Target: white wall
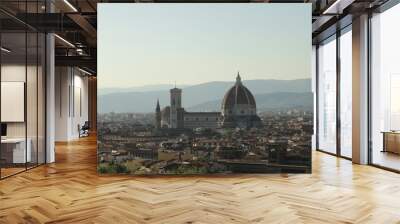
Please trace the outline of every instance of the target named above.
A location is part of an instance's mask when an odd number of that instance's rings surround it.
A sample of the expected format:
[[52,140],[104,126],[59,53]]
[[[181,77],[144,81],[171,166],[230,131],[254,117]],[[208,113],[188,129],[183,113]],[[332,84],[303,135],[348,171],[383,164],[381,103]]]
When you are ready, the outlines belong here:
[[[25,64],[23,65],[19,65],[13,64],[15,65],[2,65],[1,68],[1,81],[5,82],[10,81],[26,82],[25,81],[26,69]],[[25,122],[8,122],[7,125],[7,133],[8,137],[25,137]],[[28,66],[28,70],[32,69]],[[2,108],[3,111],[7,108]]]
[[[1,70],[1,76],[2,74],[1,81],[4,82],[22,82],[26,83],[26,73],[27,71],[29,84],[30,85],[36,86],[36,80],[32,80],[30,76],[32,74],[36,74],[36,67],[32,66],[19,65],[15,64],[5,64],[7,65],[2,65]],[[7,122],[7,131],[8,137],[25,137],[25,130],[26,122]],[[33,107],[36,112],[36,88],[27,88],[27,106]],[[28,108],[27,115],[28,122],[34,122],[34,124],[28,123],[28,133],[31,128],[36,131],[36,121],[37,117],[36,113],[32,113]],[[6,108],[2,108],[2,110],[6,110]],[[29,132],[28,135],[29,138]]]
[[67,141],[68,139],[69,127],[68,123],[69,111],[69,94],[68,96],[70,81],[69,69],[66,67],[56,67],[55,70],[55,141]]
[[56,67],[56,76],[55,107],[55,120],[56,125],[55,138],[56,141],[67,141],[79,138],[78,125],[82,126],[86,120],[88,122],[88,78],[76,68],[68,67]]
[[76,71],[75,69],[74,81],[73,86],[74,84],[74,96],[70,96],[74,99],[72,111],[71,128],[72,126],[71,135],[75,138],[79,137],[78,126],[79,125],[81,126],[86,122],[84,121],[88,121],[88,78],[86,77],[81,76],[82,72],[77,75],[76,74],[77,69]]
[[[46,109],[45,107],[46,113],[46,128],[45,126],[46,132],[46,162],[49,163],[55,162],[55,38],[53,33],[47,33],[46,36],[46,71],[45,84],[46,82]],[[46,7],[50,12],[54,12],[54,6],[50,1],[46,1]]]
[[[45,93],[44,86],[44,74],[41,66],[38,67],[29,65],[25,67],[25,64],[3,64],[1,67],[2,82],[22,82],[26,84],[26,107],[24,101],[22,107],[12,109],[4,106],[1,109],[3,114],[4,112],[13,113],[22,113],[27,115],[26,121],[24,117],[21,122],[7,122],[7,137],[12,138],[24,138],[25,134],[29,140],[30,146],[32,153],[32,161],[35,162],[38,157],[40,163],[44,163],[45,137],[45,121],[44,108],[45,104],[44,102],[45,98],[44,93]],[[20,94],[24,94],[24,90],[19,90]],[[2,95],[2,98],[7,98],[7,95]],[[21,110],[19,111],[8,111],[6,110]],[[4,94],[3,89],[2,92]]]

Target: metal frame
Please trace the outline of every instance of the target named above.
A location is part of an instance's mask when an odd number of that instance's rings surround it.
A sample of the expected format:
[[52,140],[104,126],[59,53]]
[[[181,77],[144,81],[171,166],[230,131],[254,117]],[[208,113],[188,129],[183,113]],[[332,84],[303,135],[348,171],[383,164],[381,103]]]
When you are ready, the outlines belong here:
[[[35,31],[36,35],[36,88],[36,106],[36,138],[37,142],[36,153],[36,162],[31,164],[33,166],[28,166],[27,157],[27,153],[25,153],[25,162],[25,166],[23,170],[16,172],[6,176],[3,176],[2,169],[0,166],[0,180],[2,180],[38,167],[47,163],[47,114],[47,110],[45,109],[43,118],[44,128],[44,134],[43,138],[44,140],[43,151],[44,155],[42,155],[43,159],[44,159],[43,163],[39,163],[39,98],[39,68],[38,70],[39,62],[39,33],[45,34],[43,37],[42,44],[44,44],[44,51],[42,51],[44,60],[44,68],[42,71],[44,86],[44,96],[43,103],[42,107],[47,109],[47,84],[46,80],[47,76],[47,42],[46,33],[41,32],[28,25],[27,23],[23,23],[25,30],[21,33],[25,35],[25,77],[24,94],[25,98],[24,101],[25,137],[25,152],[27,151],[28,128],[27,95],[28,95],[27,91],[28,71],[27,64],[28,66],[28,38],[29,30]],[[2,57],[0,53],[0,69],[1,67]],[[0,45],[1,43],[2,32],[0,32]],[[1,68],[0,70],[0,82],[1,80]],[[0,157],[1,155],[1,143],[0,145]],[[40,1],[35,0],[36,4]],[[35,8],[39,9],[38,4]],[[1,118],[0,121],[1,124]]]
[[372,14],[370,11],[368,14],[368,20],[367,43],[368,47],[367,60],[368,67],[367,72],[368,72],[367,77],[368,88],[367,93],[368,91],[367,100],[367,109],[368,107],[367,116],[368,122],[367,126],[368,130],[367,129],[368,134],[366,135],[368,135],[367,139],[368,143],[367,163],[372,165],[373,158],[372,137],[372,99],[371,95],[372,91],[372,78],[371,74],[372,70],[372,65],[371,61],[372,53],[372,41],[371,24]]
[[[2,68],[1,60],[2,62],[2,54],[0,51],[0,124],[2,123],[1,120],[1,86],[2,74],[1,70],[2,72],[1,66]],[[1,158],[2,148],[1,143],[0,145],[0,165],[1,165]],[[0,32],[0,46],[2,46],[2,32]],[[1,166],[0,166],[0,181],[2,178],[2,171],[1,173],[2,169]],[[1,29],[1,25],[2,25],[0,22],[0,31]],[[0,136],[1,138],[1,133]]]
[[[27,91],[28,71],[28,26],[25,22],[25,81],[24,106],[24,110],[25,130],[25,169],[26,171],[28,167],[27,165],[28,157],[27,153],[28,143],[28,136],[27,138],[28,132],[28,128],[27,109]],[[27,2],[25,2],[25,10],[27,13]],[[27,14],[25,14],[25,19],[27,18]]]
[[316,107],[314,116],[316,116],[315,125],[316,133],[315,131],[316,139],[315,137],[316,146],[316,150],[319,150],[319,45],[316,45],[316,50],[315,54],[316,58],[316,62],[315,83],[316,81],[315,86],[316,90],[315,91],[315,107]]
[[[336,33],[335,33],[328,36],[317,44],[316,53],[317,56],[316,61],[316,85],[317,89],[316,94],[316,118],[317,116],[316,123],[317,126],[316,131],[317,131],[316,136],[316,151],[322,152],[330,155],[337,156],[337,143],[336,146],[336,154],[319,148],[320,143],[319,145],[319,112],[319,96],[320,92],[319,90],[320,82],[320,78],[319,67],[320,69],[319,62],[319,51],[320,44],[324,42],[329,40],[331,38],[333,39],[329,41],[336,41],[336,54],[337,52],[337,45],[338,45],[337,41],[338,37],[337,37]],[[337,57],[339,56],[336,56],[336,77],[337,75]],[[334,39],[332,38],[335,34],[336,35]],[[336,83],[336,91],[337,89],[337,81]],[[336,94],[336,101],[337,99],[337,92]],[[337,117],[336,118],[336,123],[337,121]],[[336,130],[336,134],[337,136],[337,132]],[[336,114],[337,115],[337,111]]]
[[[395,169],[377,164],[373,163],[373,152],[372,129],[372,91],[373,93],[372,84],[372,57],[373,53],[372,46],[372,24],[371,22],[373,13],[381,13],[391,8],[400,3],[400,0],[389,0],[382,5],[376,8],[367,10],[368,16],[367,45],[368,45],[367,64],[368,96],[367,94],[368,108],[368,122],[367,126],[368,130],[368,139],[367,137],[368,145],[368,165],[396,173],[400,173],[400,170]],[[336,45],[337,49],[336,51],[337,57],[336,68],[337,78],[336,82],[337,86],[336,101],[336,123],[337,130],[336,143],[337,148],[335,153],[328,152],[322,149],[319,149],[319,80],[319,73],[318,52],[319,44],[332,36],[329,36],[320,41],[316,45],[316,61],[316,69],[317,67],[316,76],[316,89],[317,87],[316,96],[316,139],[316,146],[318,151],[331,155],[345,159],[352,160],[351,158],[342,155],[340,141],[341,143],[340,135],[341,131],[340,120],[340,77],[341,73],[340,62],[340,37],[343,33],[340,32],[352,24],[350,23],[343,28],[337,27],[336,36]]]
[[[348,160],[352,160],[352,158],[342,155],[341,150],[341,107],[340,109],[341,97],[340,95],[341,91],[340,87],[341,81],[341,66],[340,61],[341,63],[340,52],[340,37],[345,33],[344,30],[349,29],[347,28],[353,24],[351,23],[343,27],[336,25],[337,31],[319,42],[316,46],[316,89],[317,89],[316,94],[316,150],[324,153]],[[320,83],[319,75],[320,77],[319,70],[319,54],[318,50],[319,48],[319,44],[327,40],[335,34],[335,38],[330,41],[336,41],[336,152],[334,153],[319,148],[319,88],[319,81]]]
[[341,91],[340,87],[341,83],[341,64],[340,51],[341,39],[340,41],[341,34],[341,30],[337,30],[336,33],[336,155],[341,156],[341,104]]
[[367,100],[368,113],[367,115],[368,119],[368,123],[367,127],[368,135],[367,140],[368,138],[368,165],[396,173],[400,173],[400,170],[392,168],[382,165],[374,163],[373,158],[373,153],[374,149],[373,149],[372,126],[372,115],[373,117],[372,108],[373,104],[372,97],[373,90],[372,85],[372,59],[373,55],[372,44],[372,30],[373,32],[372,23],[373,13],[382,13],[391,8],[399,4],[400,4],[400,0],[389,0],[379,7],[373,10],[368,10],[368,17],[367,43],[368,47],[367,62],[368,66],[367,73],[368,91]]

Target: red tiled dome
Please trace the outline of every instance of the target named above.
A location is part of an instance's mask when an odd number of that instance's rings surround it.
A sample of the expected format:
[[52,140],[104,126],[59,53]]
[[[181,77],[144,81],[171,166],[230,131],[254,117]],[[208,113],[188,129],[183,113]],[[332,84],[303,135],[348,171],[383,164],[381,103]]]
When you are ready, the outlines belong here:
[[255,99],[253,95],[242,83],[239,75],[238,73],[237,80],[234,86],[229,89],[226,93],[222,101],[222,110],[232,108],[236,105],[247,105],[251,107],[256,107],[256,104]]

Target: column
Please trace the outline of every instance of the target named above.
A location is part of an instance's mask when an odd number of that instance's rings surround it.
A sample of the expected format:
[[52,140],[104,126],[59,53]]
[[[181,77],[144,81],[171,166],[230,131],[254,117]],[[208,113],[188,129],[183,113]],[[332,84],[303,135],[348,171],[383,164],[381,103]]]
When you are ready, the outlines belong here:
[[368,88],[368,29],[368,14],[364,14],[353,19],[352,30],[353,30],[352,39],[352,82],[352,96],[353,94],[352,105],[352,162],[359,164],[368,164]]

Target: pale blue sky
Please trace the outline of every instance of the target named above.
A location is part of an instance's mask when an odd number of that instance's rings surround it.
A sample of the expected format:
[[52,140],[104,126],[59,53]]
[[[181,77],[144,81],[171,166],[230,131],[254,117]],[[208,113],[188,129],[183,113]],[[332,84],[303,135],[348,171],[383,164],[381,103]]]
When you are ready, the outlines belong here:
[[131,4],[101,3],[98,8],[98,79],[100,88],[111,87],[127,87],[160,84],[172,84],[176,81],[177,85],[197,84],[212,81],[233,81],[238,70],[244,79],[288,79],[311,78],[311,4],[265,4],[261,3],[245,4]]

